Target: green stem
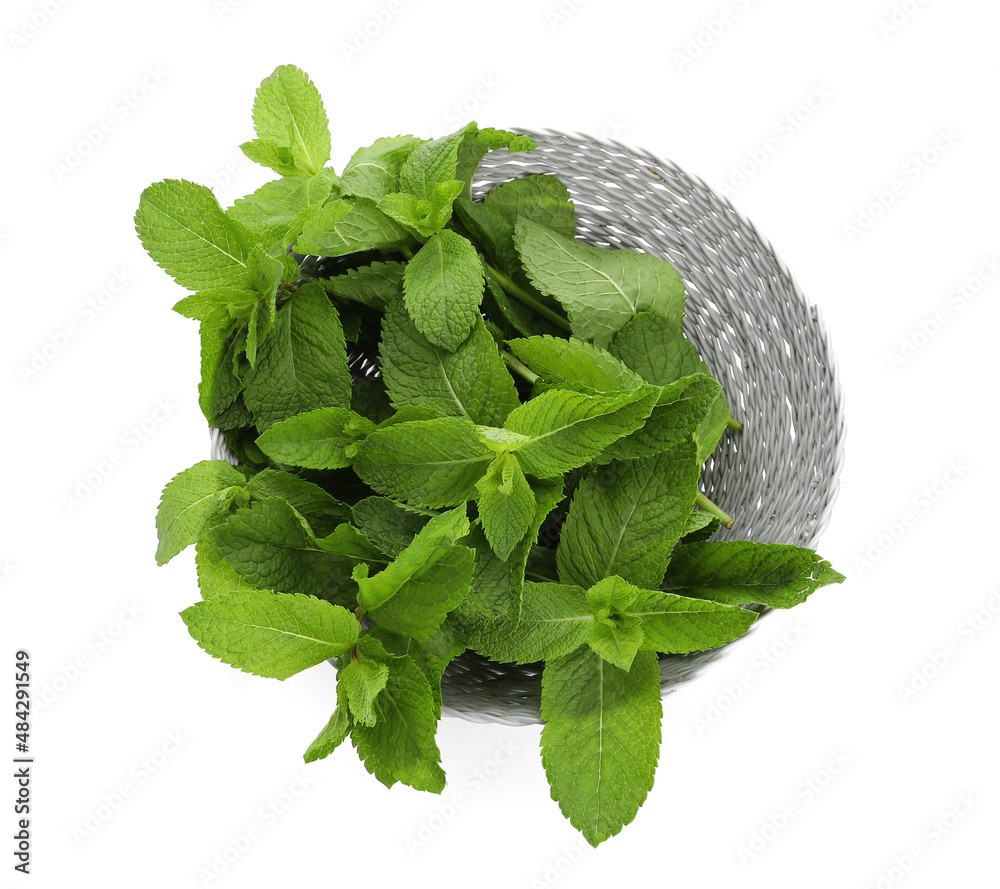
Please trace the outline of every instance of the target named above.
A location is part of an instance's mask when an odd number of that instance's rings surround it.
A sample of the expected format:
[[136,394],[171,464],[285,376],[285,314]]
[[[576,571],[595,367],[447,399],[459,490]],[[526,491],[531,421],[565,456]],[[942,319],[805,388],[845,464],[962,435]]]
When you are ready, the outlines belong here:
[[726,424],[728,429],[735,431],[740,431],[743,427],[743,423],[739,421],[732,417],[727,420]]
[[540,377],[532,371],[511,353],[501,349],[500,354],[502,358],[509,368],[533,385]]
[[707,512],[719,518],[724,527],[731,528],[735,521],[719,507],[705,496],[702,492],[698,491],[696,497],[696,504]]
[[550,308],[540,302],[518,285],[507,275],[487,263],[486,268],[493,276],[508,295],[513,297],[567,333],[571,332],[570,324],[566,319]]
[[401,244],[397,250],[408,260],[412,259],[414,255],[413,251],[405,244]]

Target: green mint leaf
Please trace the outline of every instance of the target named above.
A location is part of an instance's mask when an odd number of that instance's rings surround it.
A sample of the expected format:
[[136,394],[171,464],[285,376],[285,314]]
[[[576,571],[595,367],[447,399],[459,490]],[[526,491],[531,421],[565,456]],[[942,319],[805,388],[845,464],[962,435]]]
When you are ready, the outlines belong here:
[[628,672],[608,663],[585,645],[570,654],[545,664],[542,682],[542,760],[554,798],[567,818],[593,847],[619,832],[634,817],[653,784],[661,737],[660,676],[655,653],[642,651],[637,654]]
[[409,545],[380,573],[369,578],[366,567],[354,573],[360,589],[359,602],[369,613],[376,624],[396,633],[412,637],[419,642],[427,639],[468,592],[471,584],[474,554],[468,547],[454,545],[456,540],[468,533],[469,525],[464,506],[432,518],[420,531]]
[[595,619],[591,624],[588,640],[589,647],[604,660],[622,670],[629,671],[634,659],[642,644],[644,637],[640,619],[631,617]]
[[245,226],[269,253],[276,256],[283,253],[297,238],[307,216],[312,208],[321,206],[333,192],[335,179],[330,172],[325,170],[314,176],[285,176],[267,183],[249,195],[236,200],[233,206],[226,210],[226,215]]
[[351,399],[351,379],[346,357],[346,343],[338,313],[321,287],[315,284],[305,284],[277,311],[274,328],[261,345],[256,366],[248,376],[244,398],[254,417],[260,431],[279,421],[303,412],[323,407],[348,407]]
[[[185,317],[208,322],[220,322],[224,319],[246,317],[260,298],[260,293],[246,285],[203,290],[182,299],[173,306],[173,310]],[[219,325],[228,331],[231,325],[223,324]]]
[[688,519],[681,537],[681,543],[701,542],[710,538],[721,526],[721,521],[716,517],[695,507]]
[[[342,683],[349,703],[350,715],[356,723],[367,726],[374,726],[377,718],[374,709],[374,702],[378,695],[385,687],[390,672],[387,665],[374,660],[370,660],[362,656],[350,661],[339,669],[337,676],[338,686]],[[367,637],[362,637],[357,647],[360,655],[366,648]]]
[[716,648],[745,634],[758,616],[755,612],[732,605],[696,599],[658,591],[640,590],[635,601],[621,612],[624,617],[640,619],[644,637],[642,649],[666,653],[685,653]]
[[[383,604],[369,609],[369,615],[376,624],[392,632],[411,637],[418,642],[424,642],[439,628],[449,614],[467,595],[470,589],[474,564],[474,550],[464,546],[450,546],[413,571],[394,595]],[[364,605],[367,579],[360,570],[354,575],[362,591],[360,600]],[[383,577],[384,571],[372,578],[377,581]],[[405,558],[405,551],[396,561]]]
[[433,693],[426,676],[411,657],[390,655],[377,640],[366,634],[368,657],[387,665],[389,672],[386,684],[373,703],[375,722],[372,726],[354,724],[350,736],[367,770],[389,788],[398,781],[417,789],[439,793],[444,789],[445,775],[440,766],[440,752],[435,741],[438,713]]
[[606,618],[619,615],[631,605],[638,597],[641,590],[616,575],[611,575],[596,583],[587,590],[587,601],[592,613],[597,617]]
[[520,404],[515,385],[499,354],[498,347],[481,320],[477,319],[468,338],[451,352],[433,344],[418,330],[399,301],[387,308],[383,322],[380,354],[380,365],[391,401],[397,409],[409,406],[426,407],[448,416],[465,417],[478,425],[501,426],[509,413]]
[[256,163],[269,168],[283,176],[299,176],[303,173],[298,167],[289,148],[280,147],[268,141],[260,139],[254,139],[241,144],[240,149],[248,159]]
[[297,253],[335,257],[373,249],[390,250],[411,243],[414,239],[410,231],[392,219],[370,202],[363,199],[336,199],[310,211],[303,222],[301,233],[296,240],[294,248]]
[[377,139],[371,146],[364,147],[355,152],[341,173],[341,192],[347,196],[367,198],[375,203],[385,195],[399,191],[399,175],[402,164],[422,140],[410,135],[402,135]]
[[279,499],[285,501],[314,534],[323,537],[343,523],[351,521],[352,515],[350,507],[339,501],[318,485],[289,472],[272,469],[266,469],[254,475],[247,483],[246,490],[255,499]]
[[536,583],[526,580],[521,588],[519,613],[479,623],[469,627],[460,636],[478,653],[501,663],[530,663],[558,658],[571,652],[587,641],[595,620],[589,609],[584,590],[580,587],[556,583]]
[[644,380],[607,351],[577,339],[548,336],[536,336],[527,338],[509,340],[507,344],[513,354],[546,382],[558,387],[594,393],[609,394],[633,390],[643,386]]
[[226,215],[210,189],[185,180],[167,180],[151,185],[143,191],[135,218],[136,231],[149,256],[182,286],[193,291],[224,287],[238,287],[246,282],[248,275],[248,257],[256,241],[246,227]]
[[309,763],[320,760],[330,755],[347,737],[351,730],[352,724],[345,693],[338,688],[338,704],[331,718],[307,749],[303,757],[305,762]]
[[400,224],[414,230],[424,238],[442,230],[452,217],[453,202],[462,190],[463,183],[457,180],[450,180],[433,186],[427,199],[419,198],[407,192],[387,194],[378,201],[378,208]]
[[402,296],[405,263],[393,261],[387,262],[376,261],[368,265],[352,269],[327,279],[319,279],[319,283],[336,297],[365,305],[383,312],[394,302]]
[[455,217],[473,242],[494,266],[501,269],[517,269],[520,263],[514,244],[514,228],[500,213],[480,202],[475,202],[463,195],[455,199],[453,206]]
[[335,469],[350,466],[364,438],[376,428],[374,423],[346,408],[327,407],[295,415],[272,425],[256,441],[261,450],[277,463],[313,469]]
[[446,623],[439,627],[424,641],[418,642],[412,638],[389,632],[386,628],[377,626],[368,631],[364,636],[377,639],[390,654],[409,657],[416,663],[428,680],[435,702],[435,716],[440,719],[442,702],[441,689],[441,681],[444,671],[451,661],[465,650],[465,646]]
[[697,493],[699,470],[693,442],[683,442],[661,454],[633,461],[616,461],[595,471],[583,480],[573,496],[557,550],[560,579],[587,588],[612,575],[617,575],[640,587],[654,589],[661,583],[674,546],[682,535]]
[[536,543],[541,525],[564,496],[564,480],[560,479],[538,480],[533,483],[533,492],[536,502],[534,516],[528,532],[515,546],[506,560],[501,559],[490,544],[480,526],[474,527],[463,542],[475,549],[475,565],[470,593],[452,616],[452,622],[463,639],[474,639],[482,627],[480,622],[509,614],[516,620],[519,613],[521,590],[525,576],[525,568],[532,546]]
[[470,124],[455,132],[439,139],[422,142],[413,149],[400,168],[400,190],[408,193],[421,200],[432,201],[435,186],[456,180],[459,148],[468,133],[475,129],[475,124]]
[[755,543],[744,541],[726,541],[684,544],[676,549],[669,570],[667,581],[669,590],[688,596],[736,605],[754,603],[776,608],[789,608],[801,603],[814,591],[829,584],[842,582],[845,578],[812,550],[792,545]]
[[715,406],[720,400],[725,404],[720,384],[712,378],[700,374],[686,377],[662,388],[656,405],[641,428],[632,434],[611,444],[602,455],[602,459],[629,459],[649,457],[662,452],[693,436],[698,442],[699,464],[709,455],[703,450],[710,442],[699,437],[704,433],[716,436],[710,443],[712,450],[725,426],[725,418],[720,425],[714,416]]
[[247,479],[244,472],[224,461],[202,461],[178,474],[164,487],[156,518],[158,545],[156,556],[157,564],[163,565],[191,544],[197,541],[207,523],[215,516],[228,508],[230,501],[228,494],[235,487],[240,489]]
[[200,602],[184,610],[181,615],[198,644],[211,655],[244,671],[271,678],[284,679],[330,658],[344,656],[358,639],[359,625],[353,614],[341,607],[308,596],[242,591]]
[[542,478],[556,476],[583,465],[594,458],[613,441],[634,431],[642,425],[654,405],[657,395],[654,389],[643,388],[613,396],[593,395],[563,390],[551,390],[543,393],[512,411],[505,424],[506,429],[527,437],[513,447],[525,473]]
[[521,469],[516,456],[511,453],[502,453],[496,457],[484,476],[477,482],[479,515],[487,539],[499,558],[506,561],[516,545],[527,535],[532,524],[536,506],[534,494]]
[[539,290],[556,298],[566,309],[575,336],[592,341],[600,347],[607,346],[616,332],[641,311],[653,311],[679,320],[683,311],[684,285],[676,271],[668,262],[651,255],[631,250],[598,248],[556,233],[530,220],[521,218],[515,226],[515,241],[528,277]]
[[[257,91],[253,109],[253,121],[258,140],[280,153],[286,152],[294,169],[303,174],[318,174],[330,158],[331,143],[328,120],[319,92],[303,71],[293,65],[280,66],[263,81]],[[280,173],[288,172],[286,163],[282,163]]]
[[567,188],[557,177],[546,174],[534,174],[494,186],[485,197],[485,205],[501,214],[512,227],[520,219],[527,219],[553,231],[571,238],[575,235],[576,223],[573,204]]
[[479,307],[484,292],[484,274],[482,264],[476,249],[467,239],[455,232],[446,229],[431,236],[408,263],[404,275],[404,299],[407,310],[420,332],[434,344],[452,352],[461,345],[480,316]]
[[651,384],[666,386],[684,377],[699,374],[712,375],[709,367],[700,357],[695,347],[683,334],[679,317],[669,317],[651,312],[641,312],[625,324],[615,335],[609,347],[609,352]]
[[383,571],[373,577],[363,576],[358,580],[361,591],[359,602],[363,607],[369,610],[383,605],[396,595],[404,591],[413,578],[452,551],[457,540],[467,534],[470,526],[465,507],[462,506],[433,517],[424,525],[411,542]]
[[396,558],[412,541],[417,534],[428,522],[432,514],[412,509],[385,497],[371,496],[361,500],[352,507],[354,522],[377,547],[392,558]]
[[223,557],[211,533],[203,533],[196,544],[195,559],[199,586],[202,598],[208,599],[248,590],[252,592],[266,592],[255,587],[234,569],[232,565]]
[[354,586],[351,580],[351,570],[360,562],[357,558],[324,552],[297,512],[283,500],[259,500],[240,510],[212,528],[211,532],[219,550],[236,571],[257,587],[288,593],[299,593],[326,599],[353,607]]
[[476,172],[487,152],[501,149],[506,146],[510,154],[535,148],[536,144],[531,138],[508,131],[494,128],[477,129],[474,124],[467,128],[459,147],[456,177],[465,183],[464,192],[467,197],[471,197],[471,185]]
[[380,428],[365,439],[355,460],[354,469],[363,481],[379,493],[415,506],[431,509],[458,505],[476,497],[476,483],[485,472],[494,455],[477,434],[476,426],[467,420],[450,417],[406,422]]

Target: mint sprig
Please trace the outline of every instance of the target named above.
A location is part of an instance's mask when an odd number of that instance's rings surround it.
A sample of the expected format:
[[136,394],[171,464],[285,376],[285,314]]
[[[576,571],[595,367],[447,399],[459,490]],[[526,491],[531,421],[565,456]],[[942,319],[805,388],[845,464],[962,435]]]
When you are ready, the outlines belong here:
[[760,612],[743,606],[794,607],[822,586],[845,579],[812,550],[792,546],[711,539],[731,518],[699,490],[700,469],[723,435],[739,430],[719,383],[683,332],[684,284],[671,264],[651,254],[595,247],[578,240],[571,192],[557,176],[532,174],[492,187],[482,201],[473,199],[473,181],[486,154],[534,150],[530,137],[471,123],[437,140],[394,134],[355,151],[339,176],[329,166],[332,142],[319,90],[301,69],[282,65],[264,80],[253,103],[253,136],[241,148],[279,177],[223,209],[209,189],[184,180],[162,180],[143,191],[134,223],[150,257],[188,291],[174,309],[199,323],[201,343],[200,407],[240,463],[201,461],[167,483],[157,513],[157,563],[165,563],[193,544],[202,600],[181,613],[190,633],[210,655],[239,669],[280,680],[327,660],[337,666],[334,711],[304,754],[308,763],[328,756],[349,738],[368,770],[381,782],[441,793],[446,781],[435,737],[442,710],[441,677],[452,660],[468,650],[498,663],[542,664],[542,759],[555,801],[590,843],[597,846],[632,820],[653,784],[663,716],[657,655],[714,649],[745,634]]

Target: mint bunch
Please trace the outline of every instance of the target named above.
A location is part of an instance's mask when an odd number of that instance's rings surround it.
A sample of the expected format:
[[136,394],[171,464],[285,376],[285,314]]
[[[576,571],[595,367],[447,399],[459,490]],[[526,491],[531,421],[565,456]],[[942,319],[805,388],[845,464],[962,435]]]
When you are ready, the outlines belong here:
[[[441,793],[446,781],[435,736],[441,713],[441,677],[451,660],[468,650],[501,663],[544,663],[542,757],[555,801],[591,844],[598,845],[632,820],[654,781],[662,716],[658,655],[714,649],[744,634],[759,614],[743,605],[789,608],[841,576],[810,549],[710,539],[729,518],[699,491],[699,471],[727,427],[738,430],[719,384],[682,332],[684,284],[669,262],[640,252],[599,248],[575,240],[576,220],[568,189],[554,175],[532,175],[494,186],[482,201],[473,199],[472,181],[487,152],[533,150],[531,138],[471,124],[441,139],[389,136],[357,151],[338,176],[329,166],[331,142],[326,112],[315,86],[300,69],[283,65],[262,82],[252,109],[256,136],[242,150],[279,177],[223,210],[209,189],[183,180],[160,181],[144,191],[135,220],[140,239],[152,258],[190,293],[174,309],[201,324],[200,407],[240,462],[203,461],[180,473],[165,487],[157,516],[160,565],[193,543],[202,600],[181,613],[192,635],[209,654],[246,672],[281,679],[328,660],[337,666],[336,708],[305,753],[307,762],[327,756],[348,738],[377,780]],[[377,361],[379,375],[353,371],[348,358]]]

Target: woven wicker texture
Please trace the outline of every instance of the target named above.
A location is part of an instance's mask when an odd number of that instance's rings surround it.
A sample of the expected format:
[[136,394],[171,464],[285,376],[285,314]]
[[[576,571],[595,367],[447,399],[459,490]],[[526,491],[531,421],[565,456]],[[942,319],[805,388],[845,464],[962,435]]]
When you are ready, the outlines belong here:
[[[579,135],[523,131],[535,138],[539,148],[519,154],[491,153],[484,161],[473,190],[480,195],[499,182],[534,173],[553,173],[566,184],[575,203],[579,237],[594,245],[637,249],[668,259],[677,269],[686,285],[685,331],[722,385],[734,414],[745,426],[743,432],[726,432],[703,472],[703,491],[736,520],[733,529],[719,531],[714,540],[738,539],[812,546],[827,523],[843,459],[843,409],[834,356],[818,310],[805,300],[791,274],[750,222],[700,180],[662,159],[624,146]],[[445,714],[480,722],[527,724],[540,722],[540,666],[498,665],[469,652],[452,662],[442,681]],[[660,656],[661,688],[664,693],[685,683],[737,642],[707,652]],[[368,375],[378,372],[370,356],[352,355],[352,373]],[[229,458],[222,437],[213,431],[213,457]]]

